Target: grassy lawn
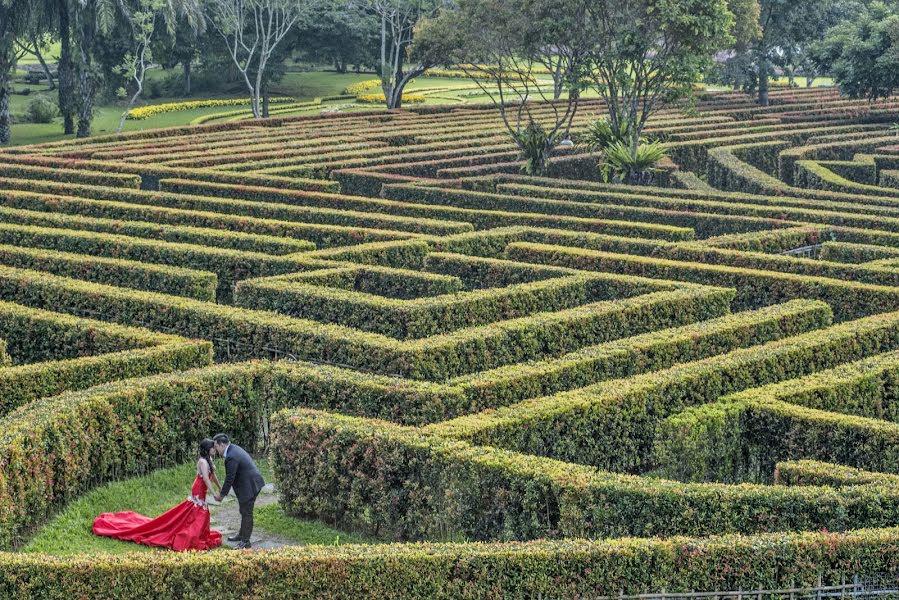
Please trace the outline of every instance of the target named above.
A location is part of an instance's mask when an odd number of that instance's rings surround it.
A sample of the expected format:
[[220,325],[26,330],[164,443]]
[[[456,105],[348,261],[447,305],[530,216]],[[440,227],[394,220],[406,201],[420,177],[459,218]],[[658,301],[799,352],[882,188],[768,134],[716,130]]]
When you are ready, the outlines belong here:
[[[351,73],[341,74],[329,71],[305,71],[301,72],[288,72],[272,90],[273,96],[291,96],[299,102],[341,94],[346,87],[352,84],[378,78],[374,73]],[[479,93],[470,80],[461,78],[442,78],[422,77],[408,84],[407,89],[410,93],[426,89],[426,104],[463,104],[467,102],[487,102],[490,98]],[[129,131],[186,125],[199,116],[218,113],[232,112],[240,107],[224,107],[204,108],[160,114],[145,120],[132,120],[126,121],[123,131]],[[42,143],[63,139],[61,128],[61,119],[57,118],[53,123],[44,124],[18,123],[12,127],[12,145]],[[94,112],[93,135],[114,133],[124,108],[123,103],[98,106]],[[56,93],[41,85],[27,85],[18,80],[13,87],[16,91],[30,89],[31,95],[14,94],[11,98],[11,113],[16,116],[23,115],[30,100],[36,94],[46,94],[55,101]],[[340,105],[341,110],[368,110],[384,107],[381,105],[357,104],[349,100],[327,103],[323,106]],[[157,104],[222,96],[198,94],[189,98],[181,97],[145,99],[138,104]],[[176,71],[153,70],[147,74],[148,79],[160,79]],[[302,110],[296,114],[310,114],[316,111]],[[290,116],[290,112],[276,114],[276,116]],[[225,97],[241,97],[239,92]]]
[[[23,551],[63,555],[102,552],[114,553],[160,551],[141,545],[93,535],[91,529],[94,518],[101,513],[130,510],[151,516],[157,516],[181,502],[187,497],[195,472],[195,462],[175,467],[158,470],[147,476],[108,484],[94,490],[70,504],[37,533]],[[285,515],[278,504],[258,508],[255,513],[255,525],[258,530],[267,531],[300,544],[364,543],[367,539],[333,529],[319,522],[302,520]],[[268,460],[263,459],[257,462],[266,480],[273,480]],[[218,464],[219,471],[223,471],[223,466]]]

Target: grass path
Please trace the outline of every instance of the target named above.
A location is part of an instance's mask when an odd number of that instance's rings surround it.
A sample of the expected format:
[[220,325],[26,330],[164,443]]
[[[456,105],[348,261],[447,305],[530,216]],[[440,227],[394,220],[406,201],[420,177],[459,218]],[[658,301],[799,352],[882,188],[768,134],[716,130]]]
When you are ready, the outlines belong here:
[[[181,502],[188,496],[195,472],[195,462],[179,466],[158,470],[147,476],[108,484],[94,490],[70,504],[37,533],[22,551],[64,555],[101,552],[118,553],[138,551],[146,552],[159,551],[141,545],[93,535],[90,529],[94,518],[101,513],[128,510],[155,517]],[[258,548],[269,548],[290,545],[350,543],[367,543],[373,541],[359,536],[339,531],[318,522],[297,519],[284,514],[277,502],[276,493],[268,491],[260,496],[255,513],[254,545]],[[231,494],[222,505],[211,507],[212,528],[223,531],[225,538],[238,529],[239,519],[236,502]],[[263,459],[258,464],[266,481],[273,480],[268,460]],[[220,461],[217,467],[220,473],[225,471]]]

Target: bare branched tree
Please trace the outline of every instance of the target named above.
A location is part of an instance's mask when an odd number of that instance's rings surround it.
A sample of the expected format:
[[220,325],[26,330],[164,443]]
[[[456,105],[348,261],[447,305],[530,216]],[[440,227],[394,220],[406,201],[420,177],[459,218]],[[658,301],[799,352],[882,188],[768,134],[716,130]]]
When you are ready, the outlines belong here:
[[234,64],[243,77],[251,98],[252,111],[255,118],[262,118],[261,101],[263,91],[265,70],[276,49],[297,22],[309,4],[303,0],[206,0],[209,22],[220,34],[224,40]]
[[[577,25],[584,22],[581,2],[561,1],[552,5],[536,0],[460,0],[456,11],[450,15],[430,22],[421,35],[421,44],[438,46],[448,62],[453,62],[471,78],[496,106],[510,135],[526,161],[525,170],[533,174],[542,174],[555,147],[567,135],[578,108],[581,78],[588,58],[590,37]],[[538,66],[555,65],[562,81],[548,86],[535,76]],[[563,100],[561,89],[570,92]],[[566,20],[559,19],[563,10]]]
[[422,21],[436,17],[441,10],[449,6],[448,0],[362,0],[363,5],[376,14],[380,21],[381,28],[380,41],[380,69],[381,83],[387,107],[391,109],[400,108],[402,104],[402,93],[409,82],[437,64],[437,60],[431,59],[430,55],[418,54],[413,58],[410,53],[417,27]]

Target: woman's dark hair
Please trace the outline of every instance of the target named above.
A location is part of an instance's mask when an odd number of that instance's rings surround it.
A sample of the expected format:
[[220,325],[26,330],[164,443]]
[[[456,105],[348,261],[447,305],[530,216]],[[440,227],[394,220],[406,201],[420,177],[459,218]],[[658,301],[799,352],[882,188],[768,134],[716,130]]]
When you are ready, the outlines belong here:
[[199,456],[205,460],[209,466],[210,472],[214,471],[214,466],[209,454],[214,445],[214,443],[212,439],[207,438],[202,440],[199,444]]

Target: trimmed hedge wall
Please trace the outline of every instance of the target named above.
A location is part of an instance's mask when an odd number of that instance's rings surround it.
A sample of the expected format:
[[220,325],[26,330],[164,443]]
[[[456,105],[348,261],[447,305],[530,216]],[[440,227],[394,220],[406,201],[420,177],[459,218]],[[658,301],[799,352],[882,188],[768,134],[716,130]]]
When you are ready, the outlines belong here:
[[180,337],[154,333],[147,330],[130,328],[2,302],[0,306],[0,334],[15,354],[16,366],[10,366],[6,362],[0,370],[0,415],[34,400],[72,390],[82,389],[110,381],[167,372],[179,371],[212,364],[212,344],[202,341],[190,341]]
[[615,471],[642,472],[652,468],[652,450],[658,422],[690,406],[710,403],[725,395],[767,383],[798,377],[860,358],[899,347],[899,312],[879,315],[689,363],[680,364],[663,371],[599,383],[588,387],[465,416],[428,427],[428,432],[481,444],[588,464]]
[[211,301],[215,301],[218,277],[213,273],[171,266],[101,257],[88,254],[78,254],[33,248],[0,245],[0,264],[20,268],[46,272],[89,281]]
[[775,468],[774,478],[775,484],[786,485],[812,485],[834,487],[840,487],[854,485],[870,485],[868,484],[899,486],[899,475],[895,475],[873,472],[837,464],[811,460],[778,461]]
[[217,295],[223,299],[229,299],[233,287],[240,279],[291,272],[306,265],[301,260],[264,254],[153,240],[101,233],[35,227],[0,223],[0,244],[51,249],[69,253],[127,259],[132,261],[174,265],[193,270],[214,272],[217,278]]
[[141,187],[141,176],[114,173],[101,170],[82,170],[34,166],[30,166],[23,164],[6,164],[4,156],[0,161],[0,176],[20,180],[34,179],[46,181],[46,180],[70,184],[87,184],[114,187],[120,187],[136,189]]
[[223,600],[294,598],[298,600],[357,600],[361,597],[384,600],[501,600],[509,598],[585,598],[652,591],[687,592],[697,589],[744,590],[837,584],[859,573],[896,577],[899,570],[894,559],[899,549],[899,529],[877,529],[840,533],[818,532],[696,538],[538,541],[525,543],[465,544],[430,544],[313,546],[244,553],[166,553],[57,557],[35,554],[0,554],[0,596],[25,600],[68,600],[74,597],[118,597],[124,591],[134,597],[214,595]]
[[799,379],[763,387],[724,397],[717,403],[690,409],[670,417],[660,426],[656,442],[656,458],[665,474],[686,480],[751,481],[771,481],[776,461],[800,458],[809,458],[894,474],[899,473],[899,426],[895,422],[899,416],[899,395],[896,384],[899,373],[899,352],[890,352]]
[[500,288],[493,288],[413,299],[397,299],[374,294],[326,287],[317,282],[306,282],[308,274],[300,274],[245,281],[238,284],[233,298],[236,305],[259,310],[270,310],[297,317],[338,324],[403,339],[420,338],[543,312],[555,312],[602,300],[615,300],[655,289],[645,283],[615,277],[575,274]]
[[435,537],[484,541],[550,538],[692,535],[826,529],[837,531],[863,526],[889,526],[899,515],[899,490],[858,485],[837,490],[830,488],[703,484],[688,484],[599,471],[593,468],[425,435],[419,430],[380,421],[296,408],[272,416],[272,463],[285,511],[397,540],[415,540]]
[[[219,213],[135,204],[134,203],[84,199],[72,197],[50,196],[28,192],[20,192],[1,190],[0,202],[7,206],[32,211],[55,212],[65,212],[75,216],[85,215],[96,218],[158,223],[217,230],[233,229],[237,232],[298,238],[305,240],[320,247],[340,246],[370,241],[405,239],[416,237],[416,233],[367,228],[356,226],[323,224],[282,221]],[[461,230],[468,230],[467,226],[462,225]]]
[[41,201],[30,205],[26,204],[24,209],[0,206],[0,214],[5,222],[26,225],[53,227],[82,231],[93,231],[160,240],[175,243],[188,243],[218,248],[256,252],[279,255],[315,249],[315,244],[306,240],[272,235],[248,233],[223,229],[176,225],[168,223],[159,224],[138,220],[121,220],[110,218],[84,216],[77,213],[48,212],[54,205],[58,208],[69,208],[65,202],[60,206]]
[[531,398],[548,395],[593,384],[603,380],[622,378],[669,367],[677,363],[697,360],[737,349],[796,335],[831,324],[831,310],[825,303],[816,301],[796,300],[784,304],[768,307],[755,311],[734,314],[671,329],[666,329],[585,348],[555,359],[511,365],[451,379],[450,384],[460,386],[476,406],[483,408],[505,405]]
[[[300,359],[312,358],[390,374],[436,380],[522,360],[562,354],[586,345],[726,314],[733,296],[732,291],[695,285],[621,300],[595,303],[557,313],[539,313],[533,316],[467,329],[450,334],[406,342],[371,333],[271,313],[101,285],[0,266],[0,298],[31,306],[49,307],[66,312],[93,311],[109,320],[128,323],[137,321],[148,326],[174,330],[185,335],[221,341],[215,345],[218,357],[247,358],[286,353]],[[660,283],[646,280],[643,284],[655,287]]]
[[660,278],[736,288],[735,309],[746,309],[783,302],[799,297],[817,298],[831,304],[836,320],[841,321],[881,312],[899,309],[899,289],[889,286],[860,283],[830,278],[774,272],[765,270],[698,263],[528,243],[514,242],[508,245],[507,256],[513,260],[529,261],[584,270],[610,272],[635,276]]

